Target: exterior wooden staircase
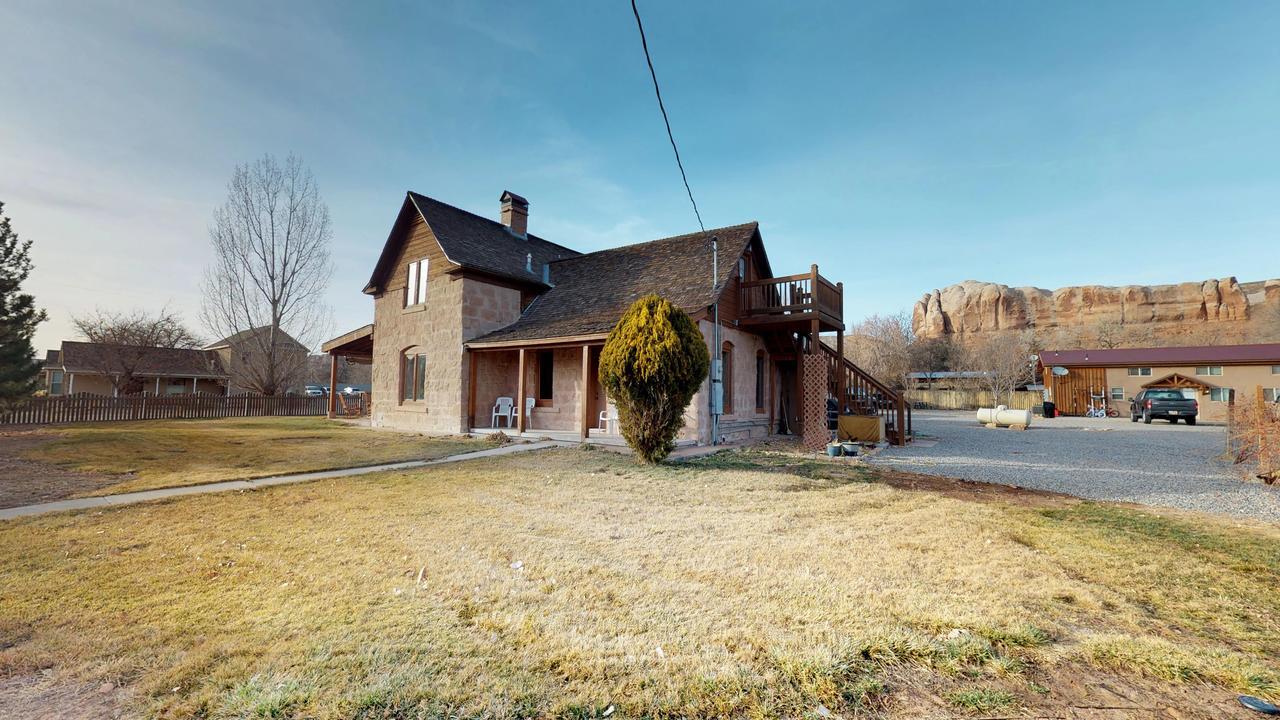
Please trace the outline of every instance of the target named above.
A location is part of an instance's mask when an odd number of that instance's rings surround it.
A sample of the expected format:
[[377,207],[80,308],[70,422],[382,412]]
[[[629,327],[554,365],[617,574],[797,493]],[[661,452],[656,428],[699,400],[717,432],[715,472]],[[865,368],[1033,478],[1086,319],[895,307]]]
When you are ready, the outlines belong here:
[[912,422],[911,409],[902,394],[879,381],[846,358],[840,356],[835,349],[824,343],[818,343],[828,364],[828,388],[829,408],[833,403],[836,415],[880,416],[884,419],[887,438],[890,443],[900,446],[908,444],[912,437]]

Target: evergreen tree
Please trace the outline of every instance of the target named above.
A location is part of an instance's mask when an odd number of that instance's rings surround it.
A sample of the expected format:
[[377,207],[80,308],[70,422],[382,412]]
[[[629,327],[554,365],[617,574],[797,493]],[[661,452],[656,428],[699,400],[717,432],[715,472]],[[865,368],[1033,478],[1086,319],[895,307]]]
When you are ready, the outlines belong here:
[[701,332],[684,311],[656,294],[638,299],[623,315],[608,337],[600,358],[600,379],[610,397],[617,404],[622,435],[639,458],[646,463],[657,463],[664,459],[674,447],[674,439],[684,422],[684,411],[708,374],[710,355]]
[[12,228],[10,221],[3,213],[4,204],[0,201],[0,412],[32,395],[36,387],[41,368],[35,357],[32,339],[37,325],[46,319],[45,311],[35,308],[33,296],[20,291],[21,284],[29,277],[32,266],[29,256],[31,241],[22,242]]

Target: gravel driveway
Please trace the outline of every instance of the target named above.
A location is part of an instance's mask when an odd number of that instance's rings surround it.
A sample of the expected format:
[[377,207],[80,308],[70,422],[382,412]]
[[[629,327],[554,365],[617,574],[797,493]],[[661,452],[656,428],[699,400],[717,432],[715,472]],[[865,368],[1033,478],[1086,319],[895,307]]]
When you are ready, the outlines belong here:
[[1217,459],[1225,444],[1224,427],[1174,425],[1158,420],[1150,425],[1130,423],[1128,419],[1038,418],[1026,432],[984,428],[969,411],[918,411],[913,414],[916,434],[930,436],[904,448],[889,447],[868,461],[910,471],[1066,493],[1089,499],[1142,503],[1280,522],[1280,487],[1242,481],[1237,469]]

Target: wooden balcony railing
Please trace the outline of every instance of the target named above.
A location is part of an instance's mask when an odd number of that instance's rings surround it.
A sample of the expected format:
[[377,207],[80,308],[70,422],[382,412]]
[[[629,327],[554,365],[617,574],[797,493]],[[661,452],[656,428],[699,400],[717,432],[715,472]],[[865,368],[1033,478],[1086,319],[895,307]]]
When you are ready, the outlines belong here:
[[784,319],[790,316],[824,315],[834,322],[842,325],[843,301],[842,283],[832,283],[818,273],[818,265],[812,265],[809,273],[741,282],[740,313],[746,318],[767,318]]

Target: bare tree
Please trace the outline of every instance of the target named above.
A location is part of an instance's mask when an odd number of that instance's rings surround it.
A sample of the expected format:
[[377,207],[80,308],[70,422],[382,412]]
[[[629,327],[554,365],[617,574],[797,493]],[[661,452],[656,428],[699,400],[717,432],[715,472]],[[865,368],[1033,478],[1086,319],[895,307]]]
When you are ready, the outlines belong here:
[[1112,349],[1120,347],[1125,343],[1125,329],[1119,322],[1112,320],[1107,320],[1099,323],[1095,326],[1094,330],[1097,346],[1104,349]]
[[328,310],[321,301],[332,274],[329,252],[331,232],[328,208],[321,198],[313,176],[296,156],[288,156],[282,166],[269,154],[254,163],[237,167],[229,184],[227,202],[214,213],[210,233],[215,259],[205,274],[202,320],[217,335],[235,339],[237,355],[255,359],[241,364],[234,382],[264,396],[284,393],[305,372],[306,352],[297,353],[297,344],[314,348],[328,328]]
[[149,358],[155,357],[155,348],[172,348],[191,349],[199,346],[199,338],[186,328],[179,316],[166,307],[153,315],[141,310],[126,312],[115,312],[98,309],[94,313],[72,318],[74,326],[83,338],[94,345],[86,350],[82,358],[93,370],[109,379],[116,394],[136,393],[142,390],[141,380],[136,377],[138,373],[146,370]]
[[909,314],[903,312],[889,315],[874,315],[854,326],[845,336],[845,356],[857,365],[881,381],[900,388],[907,386],[907,376],[912,370],[912,347],[915,341]]
[[1003,396],[1008,396],[1012,403],[1012,393],[1018,387],[1033,381],[1035,364],[1031,353],[1035,345],[1034,334],[1029,331],[996,334],[986,337],[966,348],[964,366],[968,370],[982,373],[980,381],[984,389],[991,391],[997,405]]

